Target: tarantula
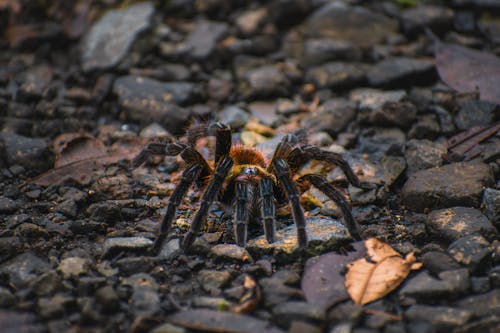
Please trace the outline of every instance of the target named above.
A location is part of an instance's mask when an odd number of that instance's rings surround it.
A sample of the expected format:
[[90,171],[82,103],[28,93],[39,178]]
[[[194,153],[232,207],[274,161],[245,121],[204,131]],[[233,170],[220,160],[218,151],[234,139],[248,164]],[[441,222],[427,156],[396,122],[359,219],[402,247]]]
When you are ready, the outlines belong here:
[[[234,217],[233,221],[237,246],[245,247],[247,236],[247,226],[251,218],[261,219],[266,239],[270,243],[275,242],[275,206],[289,203],[297,230],[298,246],[302,248],[307,246],[306,221],[299,200],[300,195],[312,185],[324,193],[339,206],[343,214],[344,221],[352,237],[357,240],[361,239],[359,228],[351,213],[349,204],[341,193],[319,174],[299,174],[300,168],[310,160],[315,160],[337,165],[342,169],[350,183],[357,187],[366,189],[371,188],[370,184],[360,182],[349,165],[339,154],[327,151],[305,143],[305,133],[286,134],[278,145],[270,161],[265,158],[264,154],[255,148],[242,145],[232,145],[232,133],[229,127],[221,123],[215,123],[209,126],[197,126],[187,131],[188,143],[174,142],[150,142],[131,163],[137,168],[151,155],[180,156],[187,163],[182,178],[170,197],[160,228],[160,233],[153,246],[153,251],[158,252],[168,234],[177,209],[190,186],[194,183],[205,188],[199,208],[192,221],[189,229],[182,241],[181,246],[185,251],[192,245],[208,213],[209,208],[214,201],[233,206]],[[214,162],[212,166],[194,147],[197,139],[213,134],[216,138]]]

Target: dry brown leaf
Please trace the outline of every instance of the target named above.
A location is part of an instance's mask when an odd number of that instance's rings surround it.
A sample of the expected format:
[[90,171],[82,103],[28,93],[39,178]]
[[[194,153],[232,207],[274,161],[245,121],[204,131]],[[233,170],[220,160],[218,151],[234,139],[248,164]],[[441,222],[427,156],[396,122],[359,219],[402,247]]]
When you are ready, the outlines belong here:
[[230,311],[237,313],[249,313],[253,311],[258,306],[261,297],[260,290],[257,284],[253,278],[249,275],[245,275],[243,286],[246,290],[243,296],[242,296],[238,305],[232,307]]
[[103,142],[87,133],[73,132],[75,133],[64,133],[55,138],[53,144],[53,149],[56,154],[55,168],[56,168],[79,161],[89,159],[106,156],[107,154],[107,150]]
[[345,284],[348,293],[354,302],[362,305],[376,300],[386,295],[400,285],[408,275],[411,270],[421,269],[422,264],[417,262],[413,253],[408,254],[405,259],[387,244],[382,242],[375,238],[370,238],[364,242],[368,252],[368,258],[364,258],[357,260],[349,265]]

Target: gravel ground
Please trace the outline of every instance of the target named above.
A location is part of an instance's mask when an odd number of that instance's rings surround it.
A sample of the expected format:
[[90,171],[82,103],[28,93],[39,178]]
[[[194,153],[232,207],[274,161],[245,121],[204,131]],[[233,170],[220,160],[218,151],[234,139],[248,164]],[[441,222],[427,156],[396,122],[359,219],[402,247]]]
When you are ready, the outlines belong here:
[[[0,74],[0,322],[2,332],[294,332],[363,333],[500,332],[500,151],[498,87],[488,87],[479,100],[476,93],[456,93],[439,78],[443,71],[460,72],[461,66],[451,67],[453,53],[443,60],[434,57],[435,42],[425,28],[445,42],[479,50],[488,55],[500,55],[500,2],[492,0],[412,1],[334,1],[272,0],[268,1],[182,0],[160,2],[110,1],[41,2],[12,0],[0,3]],[[180,250],[180,240],[197,209],[201,191],[193,186],[179,208],[172,232],[157,256],[150,253],[166,205],[186,165],[179,157],[153,158],[137,169],[130,168],[130,161],[150,139],[178,137],[182,141],[190,124],[221,121],[233,128],[233,141],[256,147],[269,155],[285,133],[305,128],[310,143],[343,155],[360,179],[373,185],[370,191],[351,186],[339,168],[310,163],[305,168],[320,173],[341,189],[351,203],[364,237],[377,237],[404,255],[414,252],[424,268],[412,272],[399,288],[377,301],[360,307],[345,297],[324,304],[305,297],[305,271],[323,254],[347,250],[352,240],[342,223],[340,209],[319,191],[310,190],[303,195],[310,241],[307,251],[299,252],[294,245],[296,232],[287,206],[278,211],[278,242],[268,245],[259,226],[251,226],[246,250],[234,245],[228,210],[214,204],[202,232],[188,253]],[[460,132],[481,127],[492,132],[482,140],[465,141],[473,150],[453,148],[449,139]],[[485,62],[463,80],[480,79],[500,69]],[[213,140],[201,139],[197,147],[205,157],[213,152]]]

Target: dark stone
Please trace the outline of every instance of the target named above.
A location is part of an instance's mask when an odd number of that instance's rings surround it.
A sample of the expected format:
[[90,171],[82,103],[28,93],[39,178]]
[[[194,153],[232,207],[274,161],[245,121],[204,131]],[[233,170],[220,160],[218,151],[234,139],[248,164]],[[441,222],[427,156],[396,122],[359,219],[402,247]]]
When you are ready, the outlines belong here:
[[479,317],[483,317],[489,315],[495,315],[500,316],[500,289],[496,289],[484,294],[469,296],[461,300],[457,303],[460,308],[467,310],[472,312],[474,316]]
[[380,108],[375,109],[370,112],[368,116],[368,119],[370,123],[381,126],[396,126],[402,128],[406,128],[410,126],[415,120],[417,115],[417,109],[412,103],[404,101],[405,102],[387,102]]
[[129,75],[118,78],[114,83],[113,90],[119,97],[119,102],[126,112],[128,118],[135,121],[146,122],[156,121],[163,125],[171,133],[179,133],[181,128],[187,123],[190,114],[188,110],[181,108],[176,104],[190,104],[194,102],[198,94],[198,90],[195,84],[184,82],[162,82],[147,78],[133,75]]
[[6,308],[10,307],[16,303],[16,297],[11,293],[9,289],[0,286],[0,308]]
[[24,167],[30,173],[40,173],[49,169],[53,166],[53,156],[45,139],[37,138],[31,138],[15,134],[14,133],[0,132],[0,141],[3,141],[5,149],[5,156],[7,163],[11,166],[18,164]]
[[247,71],[240,82],[239,91],[246,98],[266,97],[277,96],[287,96],[289,93],[290,81],[284,73],[277,66],[271,65],[265,65],[265,66],[254,68]]
[[362,153],[372,154],[375,153],[379,154],[386,153],[392,147],[400,147],[404,146],[406,139],[406,135],[401,129],[397,128],[372,127],[362,131],[359,138],[359,142],[360,148]]
[[453,330],[454,327],[460,326],[466,324],[472,317],[471,311],[463,309],[457,309],[452,307],[440,306],[418,305],[418,304],[410,307],[405,313],[405,318],[412,320],[417,320],[428,321],[434,326],[437,331],[448,331]]
[[486,101],[474,100],[469,100],[464,102],[460,105],[460,109],[458,113],[454,119],[456,125],[458,129],[462,130],[466,130],[471,128],[475,126],[487,126],[493,123],[496,118],[500,115],[500,109],[495,103],[491,103]]
[[0,265],[0,273],[8,275],[10,283],[18,289],[21,289],[25,287],[39,275],[49,270],[51,265],[46,261],[29,252],[19,255]]
[[149,275],[144,273],[140,273],[131,276],[122,281],[121,285],[130,287],[132,289],[132,293],[130,301],[132,314],[136,317],[139,316],[151,316],[157,314],[160,310],[160,298],[158,292],[158,285],[154,279]]
[[151,247],[153,243],[151,240],[144,237],[117,237],[113,238],[107,238],[103,245],[103,257],[111,256],[117,253],[122,251],[127,252],[143,252],[147,250]]
[[452,243],[448,248],[449,254],[459,263],[467,267],[471,272],[484,271],[486,265],[491,259],[492,248],[490,247],[490,243],[483,237],[479,235],[468,235],[461,238]]
[[404,296],[412,297],[420,301],[431,303],[437,303],[445,299],[455,299],[466,292],[469,288],[469,271],[466,269],[459,269],[457,270],[452,270],[439,273],[438,278],[433,277],[426,271],[421,272],[413,278],[406,281],[400,292]]
[[491,287],[490,284],[490,278],[488,277],[474,277],[474,276],[470,278],[471,289],[473,293],[480,294],[485,293],[489,291]]
[[350,94],[350,99],[355,101],[359,103],[360,110],[365,112],[369,114],[374,110],[382,108],[385,104],[390,103],[395,103],[402,102],[406,95],[406,92],[403,90],[399,90],[385,91],[377,89],[371,88],[359,88],[351,91]]
[[16,255],[21,252],[22,246],[22,244],[18,237],[0,237],[0,262],[3,262],[8,259]]
[[413,35],[422,32],[426,27],[436,33],[442,32],[450,28],[453,22],[454,13],[452,9],[445,7],[430,5],[421,5],[404,11],[401,16],[401,25],[406,34]]
[[126,258],[122,258],[116,261],[114,265],[119,268],[122,274],[126,275],[130,275],[143,272],[148,272],[154,266],[154,262],[152,261],[151,257],[130,257]]
[[451,257],[447,253],[439,251],[431,251],[426,253],[422,257],[422,261],[426,269],[432,273],[436,275],[444,271],[453,270],[461,268],[461,266]]
[[441,129],[438,120],[437,116],[433,114],[426,114],[417,118],[417,122],[413,124],[408,133],[408,138],[421,139],[430,139],[428,140],[435,139],[440,133]]
[[357,110],[357,104],[358,103],[339,98],[334,99],[330,99],[326,101],[314,112],[309,113],[301,120],[301,127],[307,128],[314,132],[324,131],[332,136],[336,136],[340,132],[347,127],[348,124],[355,118]]
[[[299,43],[299,49],[295,50],[291,49],[292,47],[296,47],[296,45],[287,45],[286,43],[292,43],[294,37],[292,33],[285,41],[286,52],[293,56],[299,57],[301,65],[306,68],[311,66],[318,65],[327,61],[338,60],[342,59],[345,60],[353,60],[362,58],[360,49],[350,42],[342,40],[338,40],[327,38],[307,39],[303,44]],[[367,67],[366,65],[362,65],[363,67]]]
[[338,62],[331,62],[309,69],[306,74],[306,82],[310,82],[321,88],[343,89],[363,84],[366,79],[366,73],[369,68],[367,65],[362,64]]
[[46,65],[38,65],[30,68],[21,74],[20,78],[21,82],[18,98],[21,100],[31,101],[29,100],[37,100],[45,96],[48,92],[51,81],[53,76],[53,72],[52,68]]
[[419,140],[411,139],[406,144],[405,157],[407,162],[408,168],[408,174],[412,174],[420,170],[424,170],[429,168],[441,166],[443,162],[443,155],[447,152],[446,148],[442,145],[428,140]]
[[19,205],[13,200],[9,198],[2,196],[0,198],[0,214],[7,214],[14,213],[19,207]]
[[409,177],[402,190],[402,202],[410,209],[418,211],[422,211],[426,208],[431,208],[450,207],[458,205],[469,206],[479,206],[483,188],[493,183],[493,175],[488,165],[474,161],[466,162],[454,163],[439,167],[419,171]]
[[483,195],[483,202],[485,209],[484,214],[489,218],[490,222],[498,228],[500,228],[500,191],[492,188],[485,188]]
[[113,313],[119,310],[120,306],[120,299],[113,287],[108,285],[101,288],[96,292],[96,300],[99,305],[104,313]]
[[378,63],[368,72],[367,77],[370,85],[380,87],[396,87],[400,88],[403,86],[433,82],[436,78],[434,63],[429,60],[414,59],[410,58],[399,57],[397,58],[389,58]]
[[288,301],[295,298],[303,298],[302,291],[298,288],[292,286],[300,283],[300,275],[293,271],[287,270],[282,270],[277,272],[270,277],[261,279],[259,280],[259,284],[262,289],[264,304],[267,306],[274,306]]
[[209,292],[213,295],[217,295],[221,293],[220,289],[229,283],[231,279],[231,273],[227,271],[206,270],[202,270],[198,272],[197,277],[202,287],[205,291]]
[[196,26],[195,30],[188,35],[185,42],[185,46],[188,50],[188,56],[196,61],[205,60],[215,51],[218,41],[222,39],[227,34],[229,27],[226,23],[206,21],[200,21]]
[[84,71],[103,70],[114,67],[125,58],[135,40],[137,40],[141,33],[148,29],[151,24],[154,11],[154,5],[150,2],[144,2],[128,6],[130,7],[120,10],[110,10],[103,16],[91,27],[82,40],[81,45],[82,54],[81,59],[82,67]]
[[62,294],[56,294],[55,296],[48,298],[39,298],[37,304],[38,312],[41,317],[46,319],[51,318],[61,317],[70,312],[71,308],[75,306],[75,300],[73,297]]
[[429,233],[438,238],[451,242],[455,241],[464,236],[474,234],[479,234],[491,239],[496,236],[496,231],[492,224],[488,220],[479,210],[467,207],[454,207],[452,208],[437,210],[430,212],[426,221],[426,225]]
[[250,114],[246,111],[239,107],[235,105],[226,106],[222,111],[218,113],[218,119],[231,127],[231,129],[237,130],[245,126],[250,118]]
[[322,306],[309,303],[305,302],[295,301],[291,301],[276,305],[272,310],[273,314],[273,321],[277,323],[280,326],[284,327],[288,327],[293,320],[311,321],[316,322],[320,322],[325,319],[325,308]]

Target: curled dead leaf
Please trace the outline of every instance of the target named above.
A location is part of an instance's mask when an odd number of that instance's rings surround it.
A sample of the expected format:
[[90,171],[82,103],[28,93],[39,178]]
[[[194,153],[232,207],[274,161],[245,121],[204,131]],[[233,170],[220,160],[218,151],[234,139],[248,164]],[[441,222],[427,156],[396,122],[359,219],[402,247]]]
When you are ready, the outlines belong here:
[[243,286],[245,288],[245,292],[241,298],[238,305],[232,307],[230,311],[237,313],[249,313],[253,311],[258,305],[260,301],[261,297],[260,289],[254,279],[250,275],[245,275]]
[[401,283],[408,275],[411,270],[416,270],[422,268],[422,263],[418,263],[413,253],[408,254],[405,259],[387,244],[382,242],[375,238],[371,238],[365,241],[368,256],[355,261],[348,265],[345,284],[348,294],[356,304],[363,305],[381,298],[398,287]]

